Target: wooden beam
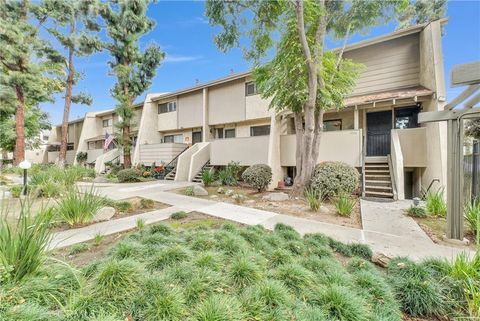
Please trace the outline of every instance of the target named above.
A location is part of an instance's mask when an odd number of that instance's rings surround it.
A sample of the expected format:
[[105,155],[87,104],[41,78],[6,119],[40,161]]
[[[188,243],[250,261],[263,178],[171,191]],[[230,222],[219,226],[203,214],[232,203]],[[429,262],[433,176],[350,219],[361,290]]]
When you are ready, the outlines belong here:
[[471,99],[464,103],[464,108],[469,109],[473,108],[476,104],[480,102],[480,90],[476,95],[471,98]]
[[479,89],[480,89],[480,84],[475,84],[477,85],[471,85],[460,94],[458,96],[445,106],[445,109],[452,109],[462,102],[470,96]]
[[453,66],[450,76],[451,82],[451,87],[454,87],[467,85],[476,84],[480,83],[480,61],[474,61],[476,62],[467,63]]
[[418,123],[424,123],[440,121],[444,121],[457,119],[461,116],[465,119],[476,118],[480,118],[480,108],[473,108],[469,109],[457,109],[440,111],[432,112],[423,112],[418,114]]

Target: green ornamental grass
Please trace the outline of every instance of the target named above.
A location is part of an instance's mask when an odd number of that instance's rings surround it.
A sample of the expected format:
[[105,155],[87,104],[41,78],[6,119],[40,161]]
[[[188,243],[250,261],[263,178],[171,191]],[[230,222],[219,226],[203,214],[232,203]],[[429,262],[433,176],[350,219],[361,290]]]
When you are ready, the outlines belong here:
[[72,189],[62,198],[58,201],[55,210],[56,216],[71,226],[91,223],[97,211],[105,205],[105,200],[97,194],[92,189],[83,193],[75,189]]
[[443,189],[439,189],[436,191],[429,191],[426,196],[426,202],[425,207],[427,211],[430,215],[441,217],[445,217],[446,216],[447,208],[444,198],[444,196]]
[[468,225],[469,229],[475,234],[476,238],[476,243],[480,245],[480,201],[478,200],[474,200],[471,202],[467,202],[464,207],[464,214],[465,220]]
[[340,193],[335,197],[333,199],[333,204],[335,208],[337,213],[341,216],[348,217],[350,217],[353,211],[354,207],[356,203],[355,199],[351,198],[348,194],[344,193]]

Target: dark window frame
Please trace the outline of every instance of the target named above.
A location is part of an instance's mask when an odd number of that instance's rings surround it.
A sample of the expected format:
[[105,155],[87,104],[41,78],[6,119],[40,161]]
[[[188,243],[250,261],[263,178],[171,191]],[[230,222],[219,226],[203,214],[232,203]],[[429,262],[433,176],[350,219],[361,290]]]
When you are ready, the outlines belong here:
[[[270,125],[260,125],[256,126],[250,126],[250,135],[251,137],[262,136],[266,136],[270,135],[270,129],[271,131]],[[267,128],[269,129],[264,132],[266,133],[260,134],[255,134],[255,130],[267,129]]]
[[[232,138],[236,138],[236,128],[226,128],[224,129],[224,133],[223,135],[225,139]],[[227,133],[232,133],[233,131],[233,136],[231,136],[229,137]]]
[[[343,123],[342,119],[327,119],[329,120],[325,120],[323,121],[324,129],[324,131],[328,131],[329,130],[325,130],[326,128],[326,123],[339,122],[340,122],[340,126],[339,131],[343,130]],[[334,129],[333,131],[335,131]]]
[[162,114],[167,113],[174,112],[177,110],[176,101],[169,101],[169,102],[158,104],[157,111],[158,114]]
[[104,128],[113,126],[113,119],[111,118],[107,118],[109,119],[103,119],[102,122],[102,127]]
[[[419,106],[406,106],[408,107],[395,108],[394,111],[394,129],[402,129],[417,128],[421,126],[418,122],[418,115],[421,111],[421,107]],[[408,118],[407,127],[399,127],[397,121],[398,118]]]
[[[248,96],[252,96],[258,94],[256,84],[256,83],[252,81],[250,82],[245,83],[245,95]],[[251,93],[249,93],[249,86],[250,88],[253,84],[253,92]]]

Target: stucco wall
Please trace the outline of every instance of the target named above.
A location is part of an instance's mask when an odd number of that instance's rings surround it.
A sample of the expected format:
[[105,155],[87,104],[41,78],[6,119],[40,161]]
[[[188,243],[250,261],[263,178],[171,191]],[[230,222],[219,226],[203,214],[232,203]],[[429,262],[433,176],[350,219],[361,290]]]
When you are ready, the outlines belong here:
[[365,67],[357,81],[353,95],[356,95],[402,87],[419,85],[419,73],[420,69],[419,62],[419,43],[418,34],[413,34],[408,36],[398,38],[369,46],[344,52],[344,57],[365,65]]
[[177,111],[175,112],[171,112],[159,114],[158,115],[157,120],[158,118],[158,123],[157,127],[159,131],[171,130],[179,128],[178,127],[178,115]]
[[202,90],[194,92],[179,96],[177,101],[178,119],[178,128],[186,128],[197,127],[202,126],[203,114],[202,116],[203,100],[203,94]]
[[211,154],[210,163],[217,166],[226,165],[231,161],[240,162],[240,165],[244,166],[248,166],[260,163],[268,164],[268,158],[269,136],[257,136],[255,137],[249,137],[225,139],[220,139],[212,141],[210,146]]
[[[321,139],[319,157],[318,162],[325,161],[342,161],[354,167],[361,167],[361,150],[362,130],[346,130],[344,131],[338,131],[324,132]],[[295,166],[295,160],[296,146],[295,135],[282,135],[280,143],[281,163],[282,166]]]
[[270,113],[268,108],[271,100],[266,100],[261,98],[259,94],[255,95],[245,96],[246,108],[246,119],[252,119],[269,117]]
[[147,94],[142,109],[140,116],[139,127],[137,137],[137,145],[134,150],[133,155],[132,162],[135,164],[139,162],[140,152],[138,146],[142,144],[153,144],[160,143],[161,135],[158,131],[158,112],[157,103],[150,101],[154,97],[159,95],[157,94]]
[[245,121],[245,82],[243,78],[227,83],[209,88],[208,93],[208,100],[209,124],[211,125],[228,123],[241,121]]
[[400,144],[403,157],[403,165],[406,167],[423,167],[427,166],[427,157],[426,153],[427,149],[427,145],[426,128],[412,128],[410,129],[397,129],[392,131],[397,133]]
[[184,144],[170,143],[161,143],[157,144],[139,145],[139,158],[138,163],[146,165],[151,165],[154,161],[157,164],[163,163],[167,164],[188,146]]

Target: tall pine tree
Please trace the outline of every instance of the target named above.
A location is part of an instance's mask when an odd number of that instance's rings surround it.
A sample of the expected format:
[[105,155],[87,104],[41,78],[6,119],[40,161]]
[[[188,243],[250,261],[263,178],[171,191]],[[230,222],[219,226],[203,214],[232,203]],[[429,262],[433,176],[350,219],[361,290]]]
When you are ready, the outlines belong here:
[[58,162],[58,166],[62,168],[65,166],[68,138],[68,126],[70,110],[72,102],[87,105],[91,105],[92,101],[91,97],[84,93],[73,94],[73,88],[80,77],[79,73],[76,72],[74,58],[80,56],[87,56],[102,49],[102,45],[97,33],[100,31],[100,27],[97,23],[96,3],[94,0],[43,0],[36,12],[38,19],[48,19],[52,20],[52,25],[46,29],[59,43],[64,50],[65,70],[66,75],[63,80],[65,87],[64,105],[62,126],[61,133],[61,144]]
[[159,65],[165,56],[158,45],[152,44],[145,49],[143,54],[139,47],[139,39],[154,28],[154,22],[146,16],[149,0],[114,0],[102,5],[100,13],[106,23],[107,33],[111,40],[105,46],[113,58],[109,63],[113,73],[116,77],[117,81],[111,91],[113,96],[118,102],[115,111],[119,118],[117,127],[121,132],[121,137],[116,137],[123,150],[124,168],[131,168],[131,136],[130,129],[134,115],[133,102],[148,89]]
[[[38,37],[38,31],[43,21],[35,20],[32,14],[32,5],[27,0],[19,1],[10,1],[0,0],[0,88],[8,94],[3,95],[4,99],[11,99],[15,108],[13,112],[15,119],[15,138],[14,159],[17,164],[25,158],[25,115],[29,108],[36,106],[41,102],[51,100],[53,93],[62,90],[62,83],[54,76],[62,72],[61,68],[62,58],[56,51],[52,50],[48,42]],[[8,105],[4,105],[2,112],[7,112]]]

